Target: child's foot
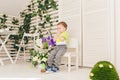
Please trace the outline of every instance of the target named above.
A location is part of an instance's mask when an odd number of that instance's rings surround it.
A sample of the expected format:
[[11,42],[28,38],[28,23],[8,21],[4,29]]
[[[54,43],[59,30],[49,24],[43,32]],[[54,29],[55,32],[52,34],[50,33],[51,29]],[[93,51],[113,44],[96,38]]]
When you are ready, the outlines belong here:
[[48,66],[47,65],[46,72],[47,73],[48,73],[52,71],[52,67]]
[[52,67],[52,71],[55,72],[59,71],[59,68],[57,67]]

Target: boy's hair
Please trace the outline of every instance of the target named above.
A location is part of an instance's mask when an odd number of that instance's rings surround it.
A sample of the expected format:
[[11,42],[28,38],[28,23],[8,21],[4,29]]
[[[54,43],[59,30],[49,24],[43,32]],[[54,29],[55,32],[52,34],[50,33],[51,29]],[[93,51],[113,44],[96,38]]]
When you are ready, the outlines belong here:
[[62,22],[60,22],[56,25],[63,25],[67,30],[67,26],[66,22],[60,21]]

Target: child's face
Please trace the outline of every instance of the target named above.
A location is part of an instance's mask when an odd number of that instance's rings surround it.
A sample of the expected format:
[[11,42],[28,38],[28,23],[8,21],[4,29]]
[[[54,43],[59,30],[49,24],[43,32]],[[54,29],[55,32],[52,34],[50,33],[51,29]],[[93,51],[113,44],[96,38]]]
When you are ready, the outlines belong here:
[[67,30],[66,29],[63,25],[59,24],[61,25],[57,25],[57,31],[61,33]]

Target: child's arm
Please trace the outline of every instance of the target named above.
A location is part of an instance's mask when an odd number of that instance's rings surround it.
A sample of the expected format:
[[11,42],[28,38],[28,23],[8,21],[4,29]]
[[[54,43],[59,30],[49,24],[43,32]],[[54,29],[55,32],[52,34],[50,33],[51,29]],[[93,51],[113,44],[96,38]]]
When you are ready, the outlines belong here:
[[57,41],[57,37],[58,38],[60,34],[61,33],[57,32],[54,37],[54,41]]
[[56,41],[58,37],[59,37],[61,41],[64,41],[65,39],[65,37],[61,35],[60,34],[58,31],[57,33],[54,37],[55,42]]
[[54,41],[58,40],[57,39],[57,35],[54,36]]

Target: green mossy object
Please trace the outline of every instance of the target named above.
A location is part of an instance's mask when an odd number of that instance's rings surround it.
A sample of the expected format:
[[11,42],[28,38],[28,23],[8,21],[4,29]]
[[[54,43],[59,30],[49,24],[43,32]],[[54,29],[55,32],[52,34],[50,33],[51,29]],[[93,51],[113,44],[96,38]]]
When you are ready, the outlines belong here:
[[90,78],[90,80],[119,80],[119,77],[117,72],[115,68],[110,62],[106,61],[99,61],[101,62],[97,62],[92,69],[89,76]]

